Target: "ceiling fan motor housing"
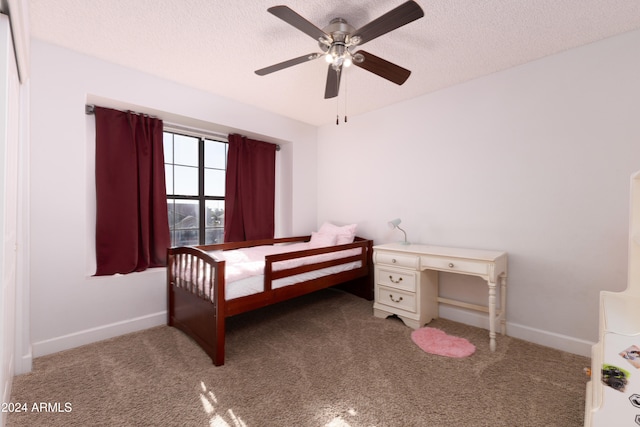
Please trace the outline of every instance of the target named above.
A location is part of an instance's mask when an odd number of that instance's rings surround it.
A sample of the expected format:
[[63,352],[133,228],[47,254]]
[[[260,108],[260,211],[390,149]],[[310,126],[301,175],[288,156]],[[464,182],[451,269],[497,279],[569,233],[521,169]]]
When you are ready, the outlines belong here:
[[323,29],[323,31],[331,36],[331,40],[324,37],[319,39],[319,45],[324,52],[326,52],[335,44],[339,44],[347,48],[356,45],[359,41],[359,37],[350,37],[356,29],[349,24],[344,18],[335,18],[330,21],[330,24]]

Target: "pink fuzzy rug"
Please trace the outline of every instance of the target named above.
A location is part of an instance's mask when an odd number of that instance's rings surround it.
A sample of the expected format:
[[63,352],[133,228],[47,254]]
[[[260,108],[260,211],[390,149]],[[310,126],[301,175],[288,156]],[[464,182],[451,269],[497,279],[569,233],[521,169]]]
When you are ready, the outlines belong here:
[[460,358],[469,356],[475,352],[476,347],[467,340],[463,338],[456,337],[448,335],[443,331],[435,328],[426,327],[415,330],[411,334],[412,340],[424,351],[430,353],[443,356]]

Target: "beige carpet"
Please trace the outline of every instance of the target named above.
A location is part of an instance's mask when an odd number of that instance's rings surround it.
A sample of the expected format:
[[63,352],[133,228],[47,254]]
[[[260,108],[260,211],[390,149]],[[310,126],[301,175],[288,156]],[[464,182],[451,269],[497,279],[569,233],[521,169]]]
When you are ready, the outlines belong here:
[[[470,340],[478,349],[469,358],[455,359],[424,353],[410,339],[411,330],[395,318],[379,319],[372,316],[372,303],[336,290],[327,290],[228,320],[226,365],[215,368],[208,357],[191,340],[174,328],[158,327],[34,360],[34,372],[14,378],[12,403],[28,403],[29,412],[9,414],[7,426],[330,426],[334,427],[379,426],[582,426],[583,420],[587,359],[500,335],[496,353],[489,352],[488,331],[440,319],[429,325]],[[34,412],[31,405],[45,402],[71,412]]]

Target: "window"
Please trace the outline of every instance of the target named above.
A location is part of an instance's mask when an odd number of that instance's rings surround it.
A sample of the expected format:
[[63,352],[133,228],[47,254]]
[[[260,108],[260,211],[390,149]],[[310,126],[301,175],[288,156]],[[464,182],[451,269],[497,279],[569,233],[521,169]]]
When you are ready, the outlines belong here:
[[228,143],[223,139],[212,139],[201,136],[187,135],[164,130],[164,149],[168,212],[172,246],[198,245],[224,242],[224,232],[225,182],[227,161]]

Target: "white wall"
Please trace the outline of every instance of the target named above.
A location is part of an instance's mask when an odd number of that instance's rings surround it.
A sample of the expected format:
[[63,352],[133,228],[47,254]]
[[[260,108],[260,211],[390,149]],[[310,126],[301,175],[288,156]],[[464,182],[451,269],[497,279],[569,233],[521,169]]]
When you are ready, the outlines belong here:
[[30,178],[31,236],[31,335],[34,357],[166,322],[166,290],[164,269],[113,277],[91,277],[93,270],[95,203],[93,156],[94,117],[85,115],[86,102],[114,108],[129,108],[159,116],[167,121],[222,132],[235,131],[281,144],[282,149],[278,154],[277,235],[307,234],[316,226],[316,128],[241,104],[117,66],[35,40],[31,47],[31,174]]
[[[626,287],[628,219],[630,174],[640,169],[640,55],[640,32],[636,31],[546,58],[361,116],[349,118],[348,125],[326,125],[319,130],[318,151],[318,221],[360,222],[360,233],[380,243],[401,239],[401,233],[388,230],[387,221],[399,216],[411,241],[437,245],[506,250],[509,254],[508,300],[507,305],[508,334],[588,356],[591,343],[597,339],[598,297],[600,289],[619,291]],[[486,287],[480,279],[441,274],[441,293],[475,302],[486,302]],[[440,316],[483,326],[488,325],[484,317],[441,306]],[[428,69],[412,71],[427,74]]]

